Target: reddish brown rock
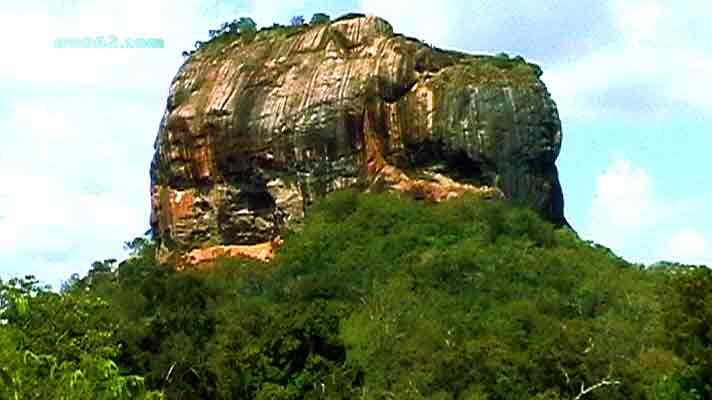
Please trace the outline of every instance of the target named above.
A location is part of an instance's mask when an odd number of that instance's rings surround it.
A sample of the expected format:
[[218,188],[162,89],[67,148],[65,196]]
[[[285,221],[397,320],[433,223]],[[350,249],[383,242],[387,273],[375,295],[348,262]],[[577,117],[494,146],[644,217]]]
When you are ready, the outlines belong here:
[[156,151],[151,168],[152,190],[152,229],[163,256],[174,253],[202,262],[218,254],[259,254],[263,245],[300,222],[312,200],[335,190],[355,185],[370,190],[395,190],[411,192],[420,198],[440,201],[472,191],[491,197],[506,197],[527,205],[555,224],[564,225],[563,200],[555,164],[561,144],[561,127],[556,107],[540,78],[541,69],[520,59],[471,55],[432,48],[417,40],[394,34],[389,23],[377,17],[354,16],[317,26],[287,27],[261,30],[254,38],[224,35],[211,40],[187,60],[173,80],[167,106],[155,144]]
[[182,256],[176,264],[178,270],[208,266],[220,257],[242,257],[263,262],[267,262],[271,261],[277,248],[282,244],[282,240],[278,237],[273,240],[267,242],[250,245],[220,245],[193,249]]

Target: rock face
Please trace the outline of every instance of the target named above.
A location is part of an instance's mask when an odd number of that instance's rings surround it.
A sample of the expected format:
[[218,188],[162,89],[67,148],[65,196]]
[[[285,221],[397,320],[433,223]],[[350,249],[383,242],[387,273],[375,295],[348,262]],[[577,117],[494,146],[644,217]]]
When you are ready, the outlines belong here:
[[540,78],[541,69],[518,58],[478,56],[433,48],[417,40],[395,34],[389,23],[380,18],[352,15],[323,25],[264,29],[251,39],[235,35],[216,38],[205,44],[186,61],[172,82],[168,103],[158,133],[151,170],[152,192],[152,231],[163,255],[190,253],[194,259],[216,254],[250,254],[239,250],[255,244],[258,254],[285,229],[299,222],[313,199],[340,188],[355,186],[369,190],[401,190],[438,201],[472,191],[491,196],[502,196],[528,206],[557,225],[565,225],[562,193],[555,164],[561,145],[561,127],[556,107]]

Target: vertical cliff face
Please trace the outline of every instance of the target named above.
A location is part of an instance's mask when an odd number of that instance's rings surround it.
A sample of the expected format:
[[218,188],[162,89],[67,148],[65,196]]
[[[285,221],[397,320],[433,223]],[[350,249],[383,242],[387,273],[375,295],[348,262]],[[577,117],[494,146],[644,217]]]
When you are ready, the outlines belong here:
[[472,191],[488,196],[504,196],[532,208],[555,224],[564,225],[563,198],[555,164],[561,145],[561,127],[555,105],[540,78],[539,68],[520,59],[478,56],[432,48],[414,39],[395,34],[388,22],[376,17],[356,16],[317,26],[287,27],[259,31],[255,38],[219,38],[207,43],[186,61],[174,79],[156,142],[152,166],[152,229],[164,255],[201,251],[233,254],[236,247],[258,245],[261,250],[283,230],[301,220],[307,207],[316,198],[337,189],[356,185],[367,190],[398,190],[438,201]]

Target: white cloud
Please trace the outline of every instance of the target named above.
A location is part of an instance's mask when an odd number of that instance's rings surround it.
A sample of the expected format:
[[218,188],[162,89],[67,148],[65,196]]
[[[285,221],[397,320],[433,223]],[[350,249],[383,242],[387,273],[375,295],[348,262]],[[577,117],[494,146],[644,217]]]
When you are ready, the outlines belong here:
[[[3,108],[8,110],[0,121],[3,142],[0,148],[0,174],[3,178],[0,195],[0,277],[32,273],[55,286],[74,272],[84,272],[94,260],[122,256],[122,242],[143,233],[148,226],[149,202],[149,184],[148,173],[154,139],[164,108],[167,89],[182,60],[181,51],[191,48],[196,39],[205,39],[208,30],[236,16],[226,11],[208,15],[209,0],[190,0],[182,2],[130,0],[114,3],[97,0],[50,0],[50,4],[31,1],[1,6],[0,35],[7,38],[3,54],[9,55],[0,64],[0,86],[5,86]],[[165,48],[156,50],[96,49],[56,49],[52,47],[55,38],[92,36],[115,35],[120,39],[136,37],[158,37],[165,40]]]
[[[591,206],[591,220],[589,225],[581,231],[583,237],[607,246],[631,261],[649,264],[661,260],[712,265],[712,251],[709,244],[701,230],[695,227],[679,228],[679,221],[689,221],[707,206],[686,198],[681,194],[676,197],[670,197],[668,193],[656,190],[653,179],[644,169],[622,157],[612,162],[596,179],[595,193]],[[704,225],[706,221],[699,219],[698,223]]]
[[625,159],[618,159],[610,164],[604,172],[597,177],[595,193],[591,207],[591,220],[589,225],[581,230],[582,237],[602,244],[612,249],[619,254],[625,254],[629,260],[639,262],[650,262],[655,261],[649,257],[657,252],[654,245],[650,240],[646,240],[641,233],[652,230],[668,213],[662,202],[656,197],[652,180],[646,172]]
[[693,264],[700,263],[704,264],[712,260],[708,254],[709,250],[707,241],[701,232],[691,228],[687,228],[678,231],[670,238],[660,259],[662,259],[684,263]]
[[594,119],[607,116],[625,114],[648,117],[674,114],[681,109],[694,109],[712,116],[712,96],[701,83],[712,73],[712,44],[699,38],[712,36],[712,25],[708,23],[712,16],[712,9],[702,2],[694,0],[685,3],[685,7],[666,7],[657,1],[614,0],[609,3],[614,24],[611,28],[619,33],[616,39],[578,57],[544,68],[544,79],[557,102],[563,119]]
[[[190,49],[196,38],[207,35],[209,20],[199,12],[201,1],[195,0],[184,1],[178,6],[173,2],[166,0],[145,1],[139,0],[127,0],[119,2],[108,2],[96,0],[76,0],[72,7],[65,8],[25,5],[21,3],[11,6],[4,5],[0,14],[0,35],[5,39],[3,53],[8,55],[0,65],[0,78],[14,82],[27,82],[44,86],[106,88],[135,89],[167,88],[173,75],[182,61],[180,51]],[[118,40],[133,38],[162,38],[166,47],[160,49],[59,49],[52,47],[56,38],[78,38],[104,36],[107,41],[110,35],[116,36]]]
[[615,15],[618,28],[633,45],[637,45],[644,41],[651,41],[656,39],[657,33],[658,23],[665,13],[664,9],[659,3],[650,1],[638,2],[627,0],[617,0],[612,2],[613,14]]
[[[261,26],[269,26],[275,23],[287,24],[296,11],[303,6],[304,1],[284,0],[250,0],[250,12],[254,20]],[[309,16],[304,17],[308,22]]]
[[690,0],[682,7],[672,7],[662,2],[647,0],[624,0],[565,2],[551,0],[540,2],[513,0],[507,3],[485,0],[476,3],[460,0],[444,0],[436,2],[395,0],[391,1],[361,0],[361,9],[383,17],[394,25],[395,30],[444,48],[457,48],[476,53],[494,53],[502,51],[521,54],[543,66],[543,78],[556,100],[563,120],[592,119],[613,115],[628,114],[647,117],[674,114],[682,108],[690,107],[712,115],[712,95],[701,82],[712,74],[712,45],[703,38],[712,36],[712,10],[704,0]]
[[675,64],[670,66],[669,73],[672,78],[667,81],[663,93],[668,96],[671,100],[681,104],[687,104],[712,115],[712,91],[709,90],[707,85],[699,83],[707,81],[712,74],[712,48],[708,51],[701,51],[697,49],[689,49],[679,48],[668,62]]
[[[12,55],[0,63],[0,81],[23,82],[44,86],[101,89],[135,89],[144,91],[167,88],[183,60],[180,52],[192,49],[196,40],[207,40],[208,30],[217,28],[223,22],[244,16],[251,16],[261,25],[270,25],[274,22],[288,23],[290,17],[300,12],[304,13],[307,5],[304,1],[286,0],[251,0],[240,5],[230,1],[210,0],[184,0],[179,3],[169,0],[126,0],[119,2],[109,2],[101,0],[54,0],[47,4],[37,5],[32,2],[3,5],[0,15],[0,36],[13,39],[4,41],[4,53]],[[165,47],[161,49],[59,49],[52,47],[57,38],[95,38],[100,36],[107,41],[114,35],[119,42],[129,38],[159,38],[164,40]]]
[[712,56],[700,51],[681,48],[665,50],[648,46],[628,46],[617,45],[597,50],[574,62],[555,66],[545,71],[543,78],[557,102],[563,119],[591,119],[624,114],[636,116],[651,117],[674,114],[678,109],[691,108],[712,115],[712,95],[701,82],[712,73]]
[[[66,279],[72,272],[84,272],[94,260],[122,256],[122,242],[143,233],[148,225],[149,196],[148,167],[152,151],[153,134],[160,118],[162,104],[136,103],[115,99],[109,108],[93,97],[66,96],[58,98],[24,98],[11,103],[9,119],[0,128],[3,133],[3,146],[0,150],[0,170],[3,176],[3,184],[0,188],[0,263],[2,276],[33,273],[56,287],[61,279]],[[147,124],[155,128],[147,131]]]
[[414,1],[402,0],[381,1],[377,0],[361,0],[361,8],[367,12],[382,16],[394,25],[395,30],[444,48],[457,48],[476,53],[493,53],[504,52],[523,55],[527,59],[548,63],[573,56],[577,57],[592,46],[609,39],[608,8],[605,3],[598,0],[580,0],[575,2],[552,0],[533,2],[529,0],[512,0],[505,2],[497,0],[482,0],[475,2],[467,0]]
[[645,171],[633,165],[628,160],[616,160],[596,179],[596,190],[592,205],[592,214],[594,225],[600,224],[608,229],[621,230],[640,229],[654,224],[664,211],[654,198],[651,179]]
[[361,7],[366,13],[379,16],[387,20],[394,25],[394,29],[398,32],[421,39],[439,46],[448,46],[453,44],[452,36],[457,27],[454,23],[459,8],[466,7],[470,9],[460,1],[444,0],[436,2],[425,0],[391,0],[387,1],[377,0],[361,0]]

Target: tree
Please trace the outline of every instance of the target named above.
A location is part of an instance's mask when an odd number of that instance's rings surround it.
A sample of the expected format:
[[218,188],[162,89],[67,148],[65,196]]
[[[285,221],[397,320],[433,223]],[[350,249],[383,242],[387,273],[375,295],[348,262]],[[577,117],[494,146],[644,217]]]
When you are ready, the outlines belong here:
[[234,20],[228,23],[227,24],[227,31],[237,33],[238,31],[238,21],[239,20],[235,19]]
[[89,275],[102,273],[111,272],[115,267],[117,260],[112,258],[101,261],[96,261],[91,264],[92,269],[90,270]]
[[238,25],[238,29],[242,34],[242,32],[255,31],[257,26],[253,19],[249,17],[241,17],[238,22],[237,27]]
[[156,261],[155,243],[147,234],[124,243],[132,255],[118,265],[111,259],[96,262],[86,278],[73,277],[68,289],[58,294],[40,286],[33,276],[0,283],[0,399],[236,399],[337,399],[360,398],[534,400],[625,400],[629,399],[698,400],[712,397],[712,269],[679,265],[675,274],[639,268],[622,262],[608,248],[584,241],[568,230],[558,230],[530,210],[469,195],[432,206],[394,195],[363,194],[354,189],[333,193],[315,203],[300,230],[291,232],[278,256],[270,265],[239,259],[219,259],[210,269],[177,271]]
[[247,39],[250,40],[254,38],[257,32],[257,26],[253,19],[248,17],[241,17],[237,23],[237,32]]
[[310,25],[317,25],[325,23],[327,23],[330,21],[330,17],[328,14],[322,13],[314,13],[312,17],[310,23]]
[[143,377],[129,374],[118,366],[116,361],[122,345],[116,336],[116,329],[110,304],[102,298],[80,291],[69,291],[58,295],[41,286],[32,276],[25,279],[14,279],[4,285],[0,281],[0,304],[7,304],[7,307],[0,307],[0,320],[6,321],[0,326],[0,399],[151,399],[163,398],[162,393],[146,390]]
[[65,293],[70,290],[77,285],[81,283],[81,276],[77,273],[73,273],[68,280],[62,282],[60,289],[60,293]]
[[303,16],[295,16],[290,20],[290,24],[293,26],[300,26],[305,24],[305,21]]
[[672,280],[670,286],[672,290],[667,295],[663,305],[664,321],[674,351],[691,366],[685,380],[685,386],[691,390],[695,390],[704,394],[703,398],[709,398],[712,394],[712,387],[707,383],[712,382],[712,270],[704,266],[684,268],[678,265],[679,272]]

